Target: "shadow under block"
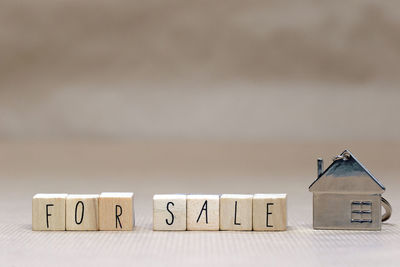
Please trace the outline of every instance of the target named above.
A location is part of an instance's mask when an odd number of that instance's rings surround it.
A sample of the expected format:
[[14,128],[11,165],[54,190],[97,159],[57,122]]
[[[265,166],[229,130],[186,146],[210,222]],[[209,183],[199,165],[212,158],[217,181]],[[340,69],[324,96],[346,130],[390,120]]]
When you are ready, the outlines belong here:
[[132,231],[135,223],[134,216],[134,202],[133,204],[134,197],[133,193],[113,193],[101,193],[99,199],[99,229],[109,231]]
[[255,194],[253,198],[253,230],[258,231],[282,231],[286,230],[287,224],[287,194]]
[[154,195],[153,200],[153,230],[159,230],[166,231],[170,230],[174,231],[181,230],[186,230],[186,195],[172,194],[167,194],[163,195]]
[[187,195],[187,230],[219,230],[219,195]]
[[231,194],[223,194],[220,198],[220,230],[252,231],[252,209],[253,205],[252,203],[253,199],[253,195]]
[[66,230],[80,230],[84,231],[91,230],[98,230],[98,205],[99,195],[95,194],[91,195],[68,195],[66,201]]
[[32,200],[32,230],[39,231],[53,231],[51,230],[65,231],[65,212],[66,200],[67,194],[36,194]]

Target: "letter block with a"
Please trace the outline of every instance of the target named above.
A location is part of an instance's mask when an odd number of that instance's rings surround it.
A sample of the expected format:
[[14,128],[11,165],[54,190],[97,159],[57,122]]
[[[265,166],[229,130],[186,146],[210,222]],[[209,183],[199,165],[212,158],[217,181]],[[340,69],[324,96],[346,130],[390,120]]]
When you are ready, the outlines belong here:
[[220,230],[251,231],[252,229],[252,207],[253,195],[231,194],[223,194],[220,199]]
[[219,230],[219,195],[187,195],[187,230]]
[[98,223],[98,204],[99,194],[94,194],[92,195],[68,195],[66,201],[66,230],[83,230],[81,231],[90,230],[99,230]]
[[133,204],[134,194],[132,193],[116,193],[101,193],[99,199],[99,229],[109,231],[132,231],[135,223],[134,218],[134,202]]
[[186,230],[186,195],[174,194],[168,194],[164,195],[154,195],[153,200],[153,230],[161,230],[166,231],[170,230],[174,231],[181,230]]
[[287,222],[287,211],[286,204],[287,194],[255,194],[253,200],[253,230],[258,231],[282,231],[286,230]]
[[65,212],[66,200],[67,194],[37,194],[33,197],[32,204],[32,230],[39,231],[54,230],[65,231]]

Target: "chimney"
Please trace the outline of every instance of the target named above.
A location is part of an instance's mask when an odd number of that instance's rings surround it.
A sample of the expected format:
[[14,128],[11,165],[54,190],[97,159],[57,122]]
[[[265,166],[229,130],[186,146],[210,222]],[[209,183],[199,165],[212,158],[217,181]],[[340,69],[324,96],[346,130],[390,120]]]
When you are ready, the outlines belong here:
[[320,176],[323,172],[323,160],[322,158],[318,158],[317,163],[317,168],[318,176],[316,177],[320,177]]

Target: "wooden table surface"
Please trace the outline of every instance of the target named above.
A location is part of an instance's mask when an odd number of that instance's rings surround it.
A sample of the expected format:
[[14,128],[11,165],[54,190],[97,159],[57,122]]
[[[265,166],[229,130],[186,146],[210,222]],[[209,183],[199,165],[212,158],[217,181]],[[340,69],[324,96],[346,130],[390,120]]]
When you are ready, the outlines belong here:
[[[400,159],[400,142],[358,142],[336,143],[253,142],[135,141],[76,140],[72,141],[0,141],[0,266],[97,266],[101,265],[128,266],[205,266],[282,265],[333,266],[337,265],[396,266],[400,247],[400,216],[397,212],[400,205],[399,183]],[[152,232],[152,195],[157,193],[288,193],[288,232]],[[350,149],[356,156],[387,188],[384,195],[393,205],[393,216],[382,228],[381,232],[345,231],[316,231],[312,229],[312,195],[307,189],[316,176],[316,158],[322,156],[326,167],[332,158],[346,148]],[[31,198],[36,193],[99,193],[103,191],[135,191],[136,228],[131,232],[31,232]]]

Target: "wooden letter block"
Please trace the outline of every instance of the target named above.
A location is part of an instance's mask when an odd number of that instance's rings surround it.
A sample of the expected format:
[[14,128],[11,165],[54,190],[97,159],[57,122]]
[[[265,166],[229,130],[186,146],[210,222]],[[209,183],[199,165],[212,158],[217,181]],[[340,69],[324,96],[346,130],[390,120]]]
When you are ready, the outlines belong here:
[[286,204],[287,194],[255,194],[253,200],[253,230],[258,231],[281,231],[286,230],[287,220],[287,209]]
[[153,230],[173,230],[171,231],[180,230],[186,230],[186,195],[172,194],[165,195],[154,195],[153,200]]
[[187,230],[219,230],[219,195],[187,195]]
[[252,231],[252,207],[253,195],[229,194],[223,194],[220,199],[220,230],[225,230]]
[[38,231],[51,230],[65,230],[65,214],[66,200],[67,194],[37,194],[33,197],[32,204],[32,230]]
[[66,201],[66,230],[98,230],[98,203],[99,195],[95,194],[93,195],[68,195]]
[[133,201],[134,193],[101,193],[99,199],[99,229],[109,231],[129,231],[133,230],[134,224],[134,205]]

